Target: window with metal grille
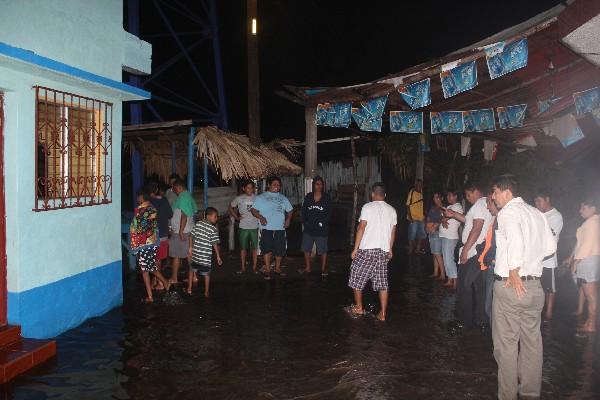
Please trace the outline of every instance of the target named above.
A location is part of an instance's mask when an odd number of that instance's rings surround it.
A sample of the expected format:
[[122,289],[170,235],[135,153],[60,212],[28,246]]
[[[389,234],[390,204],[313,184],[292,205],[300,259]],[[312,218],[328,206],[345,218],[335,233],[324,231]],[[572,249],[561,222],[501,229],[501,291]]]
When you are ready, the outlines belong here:
[[112,202],[112,104],[110,103],[73,94],[36,86],[36,129],[35,134],[36,154],[36,182],[34,211],[38,211],[105,204]]

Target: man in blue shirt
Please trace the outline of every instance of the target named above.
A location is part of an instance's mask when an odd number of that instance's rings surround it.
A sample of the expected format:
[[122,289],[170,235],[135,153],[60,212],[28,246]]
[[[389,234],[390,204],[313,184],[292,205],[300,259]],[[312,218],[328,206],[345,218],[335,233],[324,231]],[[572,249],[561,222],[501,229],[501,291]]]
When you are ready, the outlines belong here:
[[285,229],[289,227],[291,220],[293,207],[287,198],[280,193],[281,185],[280,177],[272,176],[267,178],[268,191],[256,197],[251,213],[258,219],[262,227],[260,235],[260,249],[263,256],[265,275],[266,280],[270,279],[270,268],[272,256],[275,255],[275,273],[284,276],[284,274],[281,270],[281,262],[287,248]]

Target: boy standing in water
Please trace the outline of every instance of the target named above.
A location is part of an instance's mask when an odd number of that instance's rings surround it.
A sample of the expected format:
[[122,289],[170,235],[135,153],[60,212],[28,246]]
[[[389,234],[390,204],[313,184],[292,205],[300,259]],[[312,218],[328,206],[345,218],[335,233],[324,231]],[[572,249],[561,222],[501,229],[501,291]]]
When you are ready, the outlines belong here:
[[197,222],[191,232],[189,240],[189,251],[188,260],[191,259],[189,271],[187,293],[191,294],[194,275],[197,272],[204,277],[204,295],[207,299],[209,296],[210,276],[212,260],[212,252],[214,248],[217,259],[217,263],[220,267],[222,264],[219,242],[220,243],[219,235],[216,226],[218,219],[218,211],[212,207],[208,207],[205,212],[205,219]]

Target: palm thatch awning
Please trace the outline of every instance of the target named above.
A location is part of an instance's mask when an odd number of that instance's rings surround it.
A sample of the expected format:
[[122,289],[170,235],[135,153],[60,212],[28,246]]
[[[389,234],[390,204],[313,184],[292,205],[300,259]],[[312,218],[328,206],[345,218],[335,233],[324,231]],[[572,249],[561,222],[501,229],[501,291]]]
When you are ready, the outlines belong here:
[[298,143],[292,139],[276,140],[270,143],[257,146],[251,144],[247,136],[223,131],[213,126],[205,127],[192,120],[165,122],[123,126],[124,145],[131,151],[138,150],[142,158],[146,175],[155,175],[164,180],[173,172],[183,177],[188,174],[188,139],[191,130],[195,129],[194,145],[198,145],[196,156],[201,160],[207,151],[210,165],[225,182],[235,178],[263,178],[271,174],[286,175],[299,175],[303,169],[291,161],[285,155],[295,159],[298,155]]
[[247,136],[223,131],[213,126],[198,128],[194,142],[197,146],[197,154],[198,158],[208,157],[209,162],[214,166],[222,178],[227,181],[233,178],[263,178],[269,175],[298,175],[302,172],[302,168],[292,162],[281,152],[277,148],[284,150],[293,156],[297,156],[296,143],[293,139],[277,140],[270,143],[257,146],[252,144]]

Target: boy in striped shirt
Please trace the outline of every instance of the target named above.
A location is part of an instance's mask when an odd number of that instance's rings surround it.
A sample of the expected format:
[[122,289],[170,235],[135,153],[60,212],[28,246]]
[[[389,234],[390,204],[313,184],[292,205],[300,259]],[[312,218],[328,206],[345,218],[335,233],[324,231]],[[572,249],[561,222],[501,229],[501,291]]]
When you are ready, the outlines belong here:
[[191,258],[189,272],[187,293],[192,295],[192,284],[195,272],[204,277],[204,295],[207,299],[209,296],[210,276],[212,260],[212,252],[214,248],[217,259],[217,263],[220,267],[222,264],[219,245],[220,241],[217,227],[216,226],[218,219],[218,211],[212,207],[208,207],[205,212],[205,219],[197,222],[191,232],[188,259],[189,262]]

